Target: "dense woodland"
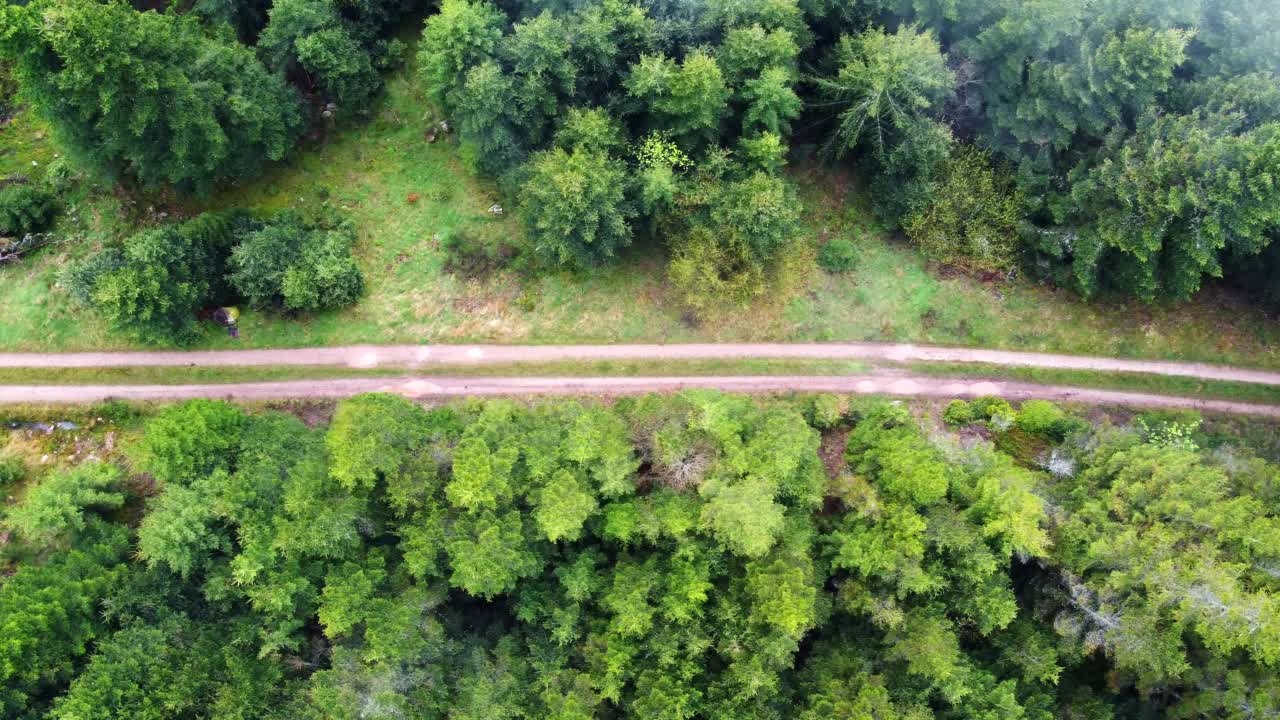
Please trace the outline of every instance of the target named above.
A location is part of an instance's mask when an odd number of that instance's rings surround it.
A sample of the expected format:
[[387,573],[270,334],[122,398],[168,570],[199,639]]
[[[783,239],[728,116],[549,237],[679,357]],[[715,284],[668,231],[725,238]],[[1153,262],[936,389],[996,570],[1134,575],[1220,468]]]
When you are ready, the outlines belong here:
[[775,401],[692,391],[614,404],[475,402],[426,409],[391,395],[364,395],[339,404],[327,426],[309,427],[293,416],[202,400],[163,408],[115,462],[88,461],[52,469],[5,512],[7,572],[0,584],[0,707],[7,718],[330,718],[728,719],[999,718],[1266,718],[1280,712],[1280,512],[1280,469],[1235,446],[1207,447],[1195,417],[1140,415],[1124,426],[1091,424],[1047,402],[956,401],[938,418],[917,418],[902,404],[826,396]]
[[[1280,246],[1272,243],[1280,223],[1280,85],[1280,11],[1271,0],[750,0],[443,0],[439,5],[401,0],[180,0],[157,12],[153,3],[88,0],[35,0],[2,9],[0,47],[23,102],[47,121],[77,166],[137,192],[168,190],[197,193],[252,177],[314,128],[361,121],[377,103],[383,71],[413,59],[423,90],[423,118],[455,129],[475,169],[497,179],[526,224],[530,263],[590,272],[633,243],[661,244],[670,282],[691,312],[706,315],[786,292],[815,259],[786,166],[815,160],[853,171],[869,187],[878,214],[938,263],[985,275],[1022,271],[1089,296],[1104,292],[1148,301],[1188,298],[1212,277],[1266,296],[1279,296]],[[113,264],[90,260],[77,276],[85,298],[119,326],[145,340],[179,342],[192,303],[172,301],[193,281],[183,276],[96,282]],[[19,235],[48,225],[57,197],[13,183],[0,191],[0,221]],[[463,263],[494,252],[490,240],[463,231],[446,241]],[[835,238],[815,258],[833,273],[858,262],[846,239]],[[206,285],[223,285],[223,269],[195,254],[181,258]],[[344,283],[337,303],[354,300],[360,284]],[[302,241],[281,248],[264,242],[257,249],[279,256]],[[301,283],[323,269],[294,272]]]

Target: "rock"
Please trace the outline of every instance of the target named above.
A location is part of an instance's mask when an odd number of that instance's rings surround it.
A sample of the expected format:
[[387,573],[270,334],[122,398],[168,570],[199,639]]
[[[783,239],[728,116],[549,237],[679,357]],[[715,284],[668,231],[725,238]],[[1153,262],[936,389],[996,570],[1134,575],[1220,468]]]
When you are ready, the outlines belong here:
[[503,208],[499,205],[495,203],[488,208],[488,212],[493,215],[498,216],[503,215]]

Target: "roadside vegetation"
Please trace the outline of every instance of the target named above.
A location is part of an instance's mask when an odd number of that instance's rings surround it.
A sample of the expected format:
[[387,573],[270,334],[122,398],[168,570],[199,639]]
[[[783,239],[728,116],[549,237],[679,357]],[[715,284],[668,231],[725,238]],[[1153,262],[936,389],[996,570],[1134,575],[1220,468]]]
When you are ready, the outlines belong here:
[[[1047,402],[960,401],[920,417],[898,402],[823,396],[772,400],[692,392],[614,402],[460,402],[425,408],[383,394],[362,396],[300,416],[206,401],[144,408],[116,405],[85,410],[77,430],[7,430],[0,480],[23,488],[3,509],[5,578],[0,585],[6,628],[0,694],[10,718],[133,717],[163,705],[167,717],[391,718],[598,717],[1028,717],[1224,716],[1277,710],[1275,679],[1275,542],[1247,542],[1276,533],[1277,467],[1217,435],[1192,412],[1087,417]],[[43,462],[14,451],[45,452]]]

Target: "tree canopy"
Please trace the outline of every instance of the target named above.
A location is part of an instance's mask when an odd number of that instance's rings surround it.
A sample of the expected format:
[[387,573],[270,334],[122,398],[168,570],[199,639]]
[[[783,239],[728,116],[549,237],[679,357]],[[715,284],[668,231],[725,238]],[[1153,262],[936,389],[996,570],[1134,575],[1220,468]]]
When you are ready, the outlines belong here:
[[1032,400],[1017,408],[995,398],[952,402],[944,419],[992,442],[964,443],[898,402],[845,398],[757,399],[697,391],[613,403],[466,401],[426,409],[391,395],[364,395],[339,403],[329,423],[312,428],[290,415],[201,400],[167,407],[148,418],[125,469],[96,462],[50,471],[5,513],[4,526],[15,530],[0,588],[0,700],[8,717],[561,718],[903,718],[1238,717],[1279,711],[1275,666],[1280,657],[1276,612],[1280,469],[1231,444],[1210,450],[1195,417],[1142,414],[1125,425],[1093,424],[1054,404]]

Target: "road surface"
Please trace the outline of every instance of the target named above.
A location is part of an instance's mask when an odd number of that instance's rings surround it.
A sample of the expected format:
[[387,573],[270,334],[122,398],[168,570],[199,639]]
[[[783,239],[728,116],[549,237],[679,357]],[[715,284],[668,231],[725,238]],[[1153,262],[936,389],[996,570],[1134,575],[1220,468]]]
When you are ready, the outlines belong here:
[[994,395],[1016,400],[1038,398],[1061,401],[1157,408],[1192,408],[1210,412],[1259,415],[1280,418],[1280,406],[1045,385],[983,381],[960,381],[934,377],[858,375],[854,376],[606,377],[439,377],[365,378],[222,384],[166,385],[136,385],[0,386],[0,403],[86,403],[114,399],[137,400],[177,400],[201,397],[243,400],[265,400],[287,398],[339,398],[367,392],[389,392],[416,399],[480,396],[577,395],[611,396],[673,391],[690,388],[709,388],[742,393],[817,392],[880,394],[913,397],[946,398]]
[[504,345],[436,345],[358,346],[259,350],[66,353],[0,353],[0,368],[86,368],[164,366],[213,367],[240,366],[342,366],[354,368],[392,367],[410,370],[429,366],[490,365],[568,361],[624,360],[652,361],[769,359],[844,360],[852,361],[969,363],[1111,372],[1130,372],[1276,385],[1280,385],[1280,372],[1197,363],[1140,360],[890,343],[764,343],[744,344]]

